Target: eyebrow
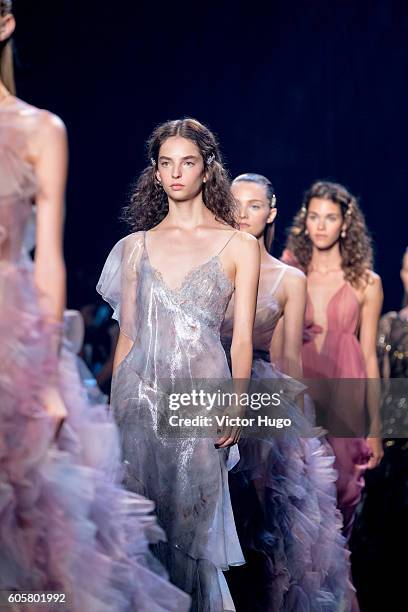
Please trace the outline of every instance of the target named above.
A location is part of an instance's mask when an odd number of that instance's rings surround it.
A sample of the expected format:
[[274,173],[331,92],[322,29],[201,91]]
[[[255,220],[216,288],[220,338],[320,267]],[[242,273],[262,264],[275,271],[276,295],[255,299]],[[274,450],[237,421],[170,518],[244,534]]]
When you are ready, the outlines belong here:
[[[197,160],[198,158],[198,157],[193,155],[183,156],[182,160],[186,160],[190,159]],[[160,155],[159,160],[162,160],[171,161],[172,158],[165,156],[161,156]]]
[[[331,212],[330,213],[326,213],[322,216],[338,215],[339,216],[342,214],[339,212]],[[318,215],[321,214],[316,211],[311,210],[307,212],[310,214],[316,214]]]

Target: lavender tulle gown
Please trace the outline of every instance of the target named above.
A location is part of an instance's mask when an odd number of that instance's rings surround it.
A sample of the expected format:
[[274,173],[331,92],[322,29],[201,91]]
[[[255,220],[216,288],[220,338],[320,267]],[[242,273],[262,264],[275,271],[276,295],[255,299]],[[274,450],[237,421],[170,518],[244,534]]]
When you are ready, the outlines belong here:
[[[63,340],[58,362],[52,347],[59,329],[44,317],[45,301],[34,285],[33,266],[25,250],[25,236],[37,190],[33,167],[23,160],[27,149],[26,134],[37,126],[35,109],[20,102],[13,106],[0,108],[0,499],[0,589],[52,591],[65,592],[67,612],[112,612],[186,610],[190,607],[188,597],[168,582],[164,572],[149,551],[149,541],[156,542],[165,537],[152,515],[153,503],[145,498],[127,493],[113,482],[119,476],[120,454],[116,427],[109,417],[105,406],[90,406],[79,378],[74,354],[67,339]],[[52,383],[58,385],[68,413],[57,440],[53,425],[42,401],[44,389]],[[56,610],[62,606],[36,606],[32,609]],[[31,609],[28,604],[20,609]]]
[[[341,534],[341,519],[336,508],[334,459],[331,452],[313,435],[314,431],[295,404],[287,401],[281,405],[283,416],[291,418],[294,428],[285,435],[257,438],[243,437],[239,443],[240,461],[230,474],[230,483],[234,514],[236,518],[240,540],[250,564],[235,572],[233,587],[241,594],[243,603],[239,610],[266,612],[290,611],[295,612],[327,612],[350,610],[353,594],[349,578],[349,563],[344,539]],[[270,361],[269,349],[273,333],[282,311],[274,296],[288,267],[282,264],[268,269],[261,267],[260,283],[253,337],[254,351],[252,379],[262,379],[262,384],[284,377]],[[231,340],[233,321],[233,300],[231,300],[222,328],[222,340],[228,354]],[[300,383],[285,376],[285,389],[292,389],[294,398],[304,387]],[[301,438],[297,432],[311,436]]]
[[[156,428],[159,411],[161,379],[214,379],[231,378],[226,357],[220,341],[219,329],[234,286],[223,270],[218,253],[191,270],[178,288],[170,288],[162,276],[151,264],[146,247],[146,232],[136,232],[119,241],[109,255],[98,285],[98,290],[114,309],[122,332],[134,341],[131,351],[117,369],[112,382],[112,403],[121,434],[126,469],[125,482],[127,487],[155,501],[158,519],[169,541],[157,547],[156,553],[167,569],[173,582],[193,597],[192,609],[209,612],[235,609],[223,573],[230,566],[244,563],[235,527],[228,488],[228,469],[238,458],[237,445],[229,451],[214,448],[214,439],[206,438],[179,439],[161,435]],[[225,245],[236,234],[227,231]]]

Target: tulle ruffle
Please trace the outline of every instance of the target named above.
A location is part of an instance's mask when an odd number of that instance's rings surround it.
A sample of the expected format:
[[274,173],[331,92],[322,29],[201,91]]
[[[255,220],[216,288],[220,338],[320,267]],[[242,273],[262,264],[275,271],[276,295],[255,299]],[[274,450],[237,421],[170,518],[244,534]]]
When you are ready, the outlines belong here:
[[[255,580],[254,596],[246,609],[273,612],[277,611],[332,612],[349,610],[353,594],[349,579],[349,562],[344,539],[341,533],[341,517],[336,507],[336,473],[333,468],[334,458],[329,446],[318,438],[319,430],[315,430],[292,401],[284,401],[280,408],[292,422],[292,429],[278,436],[274,435],[260,439],[243,438],[239,444],[241,459],[230,475],[230,486],[240,539],[246,555],[255,559],[253,577],[249,573],[246,578]],[[267,376],[271,383],[282,375],[264,360],[254,359],[252,376],[268,386]],[[285,390],[294,397],[303,388],[299,383],[285,377]]]
[[[166,539],[152,514],[153,503],[140,496],[126,492],[113,482],[120,477],[118,434],[106,406],[90,406],[79,378],[74,355],[67,343],[63,344],[58,362],[50,357],[59,329],[44,321],[38,308],[39,301],[29,269],[0,262],[0,394],[0,588],[20,591],[49,590],[67,593],[66,610],[71,612],[140,611],[185,610],[189,609],[189,598],[168,582],[166,574],[149,550],[149,544]],[[53,381],[58,383],[68,414],[56,441],[54,426],[42,403],[42,390]]]

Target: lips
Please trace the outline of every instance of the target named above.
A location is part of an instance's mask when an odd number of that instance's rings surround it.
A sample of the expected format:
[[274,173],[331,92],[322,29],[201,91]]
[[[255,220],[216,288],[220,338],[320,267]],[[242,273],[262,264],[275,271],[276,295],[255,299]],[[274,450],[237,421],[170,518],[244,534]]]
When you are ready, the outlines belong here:
[[182,184],[172,184],[171,187],[174,188],[182,188],[186,185]]

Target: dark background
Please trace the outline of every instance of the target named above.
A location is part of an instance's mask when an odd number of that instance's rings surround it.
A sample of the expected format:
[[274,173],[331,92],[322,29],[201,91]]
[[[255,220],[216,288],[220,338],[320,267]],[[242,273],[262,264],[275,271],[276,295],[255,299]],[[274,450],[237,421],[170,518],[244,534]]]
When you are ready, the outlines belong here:
[[94,285],[110,247],[128,230],[117,221],[121,207],[125,203],[130,183],[145,165],[144,142],[157,122],[188,115],[196,117],[217,133],[231,175],[253,170],[267,175],[276,186],[279,212],[274,255],[280,255],[284,242],[285,230],[298,207],[304,190],[318,177],[340,180],[359,198],[375,243],[375,266],[385,285],[385,310],[399,308],[402,295],[399,273],[401,257],[408,243],[406,147],[408,4],[402,1],[270,0],[265,8],[260,2],[137,2],[16,0],[17,85],[20,98],[55,112],[63,118],[69,130],[71,160],[67,202],[66,252],[69,275],[70,307],[85,299],[85,280]]

